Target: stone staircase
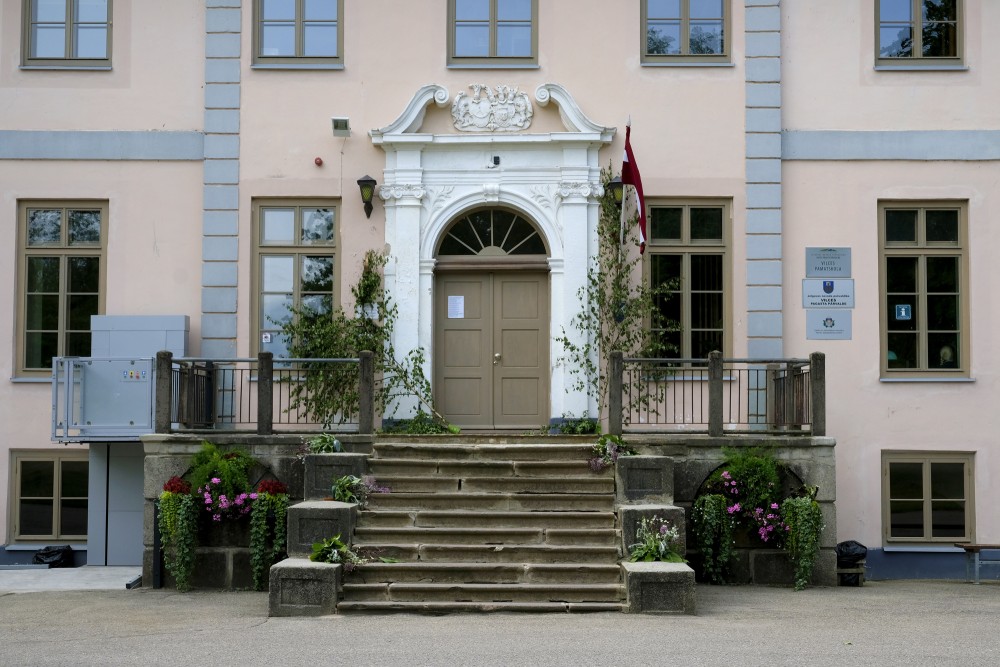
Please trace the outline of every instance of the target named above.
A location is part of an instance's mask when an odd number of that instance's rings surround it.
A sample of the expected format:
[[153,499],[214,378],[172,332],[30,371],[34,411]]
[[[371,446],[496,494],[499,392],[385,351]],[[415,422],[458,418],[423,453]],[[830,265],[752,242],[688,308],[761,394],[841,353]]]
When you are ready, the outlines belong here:
[[416,611],[425,612],[481,611],[621,611],[625,600],[619,558],[620,532],[616,524],[613,470],[594,473],[587,464],[591,443],[570,439],[461,436],[454,438],[432,437],[377,441],[367,467],[380,483],[391,488],[391,493],[373,495],[367,508],[359,512],[353,540],[354,546],[400,562],[370,562],[345,575],[338,612]]

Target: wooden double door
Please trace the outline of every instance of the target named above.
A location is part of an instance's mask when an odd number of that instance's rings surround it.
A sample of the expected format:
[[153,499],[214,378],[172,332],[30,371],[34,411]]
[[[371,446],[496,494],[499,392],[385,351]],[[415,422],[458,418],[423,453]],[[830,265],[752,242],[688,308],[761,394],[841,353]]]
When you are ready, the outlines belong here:
[[437,274],[435,284],[435,326],[434,383],[436,400],[440,410],[454,425],[474,429],[539,428],[549,422],[549,278],[546,272],[498,271],[446,272]]

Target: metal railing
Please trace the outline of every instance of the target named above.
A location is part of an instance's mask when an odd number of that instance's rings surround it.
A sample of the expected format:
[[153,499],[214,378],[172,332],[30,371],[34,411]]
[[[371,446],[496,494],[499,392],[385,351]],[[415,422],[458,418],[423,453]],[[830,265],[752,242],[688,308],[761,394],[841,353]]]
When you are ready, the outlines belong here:
[[[156,395],[155,418],[156,432],[162,433],[180,430],[254,430],[261,435],[269,435],[278,430],[316,430],[330,423],[335,430],[372,433],[374,422],[374,375],[371,352],[364,352],[357,358],[331,359],[274,359],[272,353],[261,353],[255,358],[212,359],[190,358],[174,358],[170,352],[159,352],[156,361]],[[316,414],[309,409],[308,378],[315,373],[347,374],[357,378],[359,408],[356,414],[327,416]]]
[[723,359],[720,353],[712,352],[708,359],[624,358],[620,352],[614,352],[610,359],[609,426],[611,433],[680,431],[705,432],[715,437],[727,434],[768,432],[786,434],[825,435],[825,356],[821,353],[813,353],[809,359]]

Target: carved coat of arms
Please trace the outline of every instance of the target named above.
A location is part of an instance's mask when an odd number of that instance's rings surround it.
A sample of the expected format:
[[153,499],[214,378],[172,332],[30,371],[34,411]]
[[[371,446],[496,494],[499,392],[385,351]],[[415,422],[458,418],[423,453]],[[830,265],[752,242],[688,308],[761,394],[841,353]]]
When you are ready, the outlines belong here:
[[463,92],[457,94],[452,107],[452,114],[455,126],[459,131],[478,132],[517,131],[529,129],[533,113],[530,97],[516,87],[501,85],[494,89],[482,84],[473,84],[468,87],[473,91],[471,97]]

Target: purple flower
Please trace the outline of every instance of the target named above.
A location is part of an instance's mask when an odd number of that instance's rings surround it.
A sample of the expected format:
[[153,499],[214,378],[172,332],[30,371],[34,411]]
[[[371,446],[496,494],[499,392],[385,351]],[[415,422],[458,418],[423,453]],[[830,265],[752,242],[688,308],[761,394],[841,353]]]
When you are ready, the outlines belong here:
[[729,480],[731,479],[731,475],[728,471],[724,471],[720,474],[723,479]]
[[216,477],[215,477],[210,480],[212,484],[219,484],[221,483],[221,479]]
[[770,507],[772,508],[770,509],[779,509],[779,505],[776,503],[772,503]]
[[251,493],[250,492],[249,497],[251,500],[255,500],[258,498],[258,494],[256,493]]

